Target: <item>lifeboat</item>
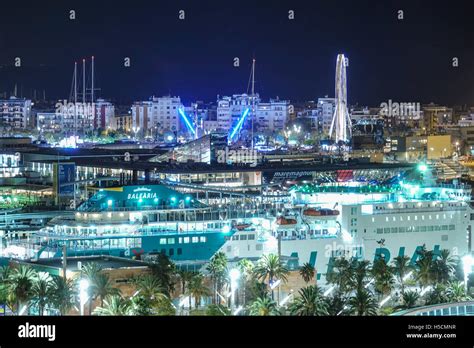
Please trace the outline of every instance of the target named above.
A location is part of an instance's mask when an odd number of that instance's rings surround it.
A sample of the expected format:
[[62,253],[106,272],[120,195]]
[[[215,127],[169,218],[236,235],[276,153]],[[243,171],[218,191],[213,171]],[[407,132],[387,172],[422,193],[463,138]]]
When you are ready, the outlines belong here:
[[327,209],[320,209],[308,208],[304,210],[303,211],[303,216],[309,218],[317,218],[324,217],[337,216],[341,213],[337,210]]
[[276,220],[276,224],[282,226],[290,226],[295,225],[297,224],[297,220],[292,218],[278,217]]
[[239,224],[235,225],[235,228],[240,231],[244,230],[252,225],[250,224]]

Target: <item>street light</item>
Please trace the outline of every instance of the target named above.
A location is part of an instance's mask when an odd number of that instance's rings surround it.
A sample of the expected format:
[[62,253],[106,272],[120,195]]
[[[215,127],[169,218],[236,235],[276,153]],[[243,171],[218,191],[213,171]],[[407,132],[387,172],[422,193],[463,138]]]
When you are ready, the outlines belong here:
[[234,268],[230,270],[229,274],[231,282],[231,308],[232,310],[235,306],[235,292],[237,288],[238,283],[237,282],[240,277],[240,271],[236,268]]
[[80,301],[80,313],[82,317],[84,314],[84,307],[87,302],[89,298],[88,291],[88,289],[90,285],[88,280],[86,279],[82,279],[79,281],[79,285],[80,295],[79,293]]
[[473,256],[468,254],[469,255],[465,255],[462,259],[463,265],[464,279],[464,283],[466,292],[467,294],[468,288],[468,284],[469,276],[472,272],[472,268],[474,265],[474,258]]

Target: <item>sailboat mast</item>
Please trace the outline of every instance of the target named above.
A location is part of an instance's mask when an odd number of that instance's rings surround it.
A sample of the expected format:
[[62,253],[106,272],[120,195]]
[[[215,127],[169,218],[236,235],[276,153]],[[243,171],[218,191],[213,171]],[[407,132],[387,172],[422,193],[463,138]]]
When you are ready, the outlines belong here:
[[252,68],[252,109],[251,128],[251,147],[253,150],[254,146],[254,127],[255,107],[255,96],[254,92],[255,78],[255,58],[253,59]]
[[76,142],[77,130],[77,62],[75,62],[74,69],[74,142]]
[[82,100],[85,106],[86,100],[86,78],[85,67],[86,69],[85,63],[85,59],[83,59],[83,91],[83,96]]

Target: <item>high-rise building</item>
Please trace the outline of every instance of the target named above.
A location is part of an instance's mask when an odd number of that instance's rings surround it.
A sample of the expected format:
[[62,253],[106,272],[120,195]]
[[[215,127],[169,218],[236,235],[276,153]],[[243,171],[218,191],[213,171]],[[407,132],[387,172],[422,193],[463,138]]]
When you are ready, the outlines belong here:
[[153,97],[146,101],[135,102],[132,106],[132,128],[134,132],[145,136],[149,135],[152,136],[156,131],[161,132],[171,131],[174,132],[180,132],[181,128],[179,109],[183,107],[180,97],[163,96],[165,97]]
[[103,99],[97,99],[94,104],[95,113],[94,118],[94,129],[104,129],[111,128],[111,123],[114,117],[115,111],[113,104]]
[[10,128],[16,130],[22,130],[27,129],[31,126],[30,124],[31,110],[32,104],[31,100],[26,99],[22,99],[14,97],[10,97],[9,99],[0,100],[0,126],[5,129],[6,128]]
[[[289,113],[289,101],[276,99],[272,99],[268,102],[262,102],[257,93],[253,104],[252,101],[252,96],[244,94],[220,97],[217,102],[217,122],[218,130],[227,132],[236,125],[246,109],[250,110],[246,119],[241,128],[250,130],[252,126],[252,116],[254,131],[258,131],[262,132],[269,131],[276,131],[283,130],[287,122]],[[255,109],[255,118],[252,114],[252,109],[254,103]]]

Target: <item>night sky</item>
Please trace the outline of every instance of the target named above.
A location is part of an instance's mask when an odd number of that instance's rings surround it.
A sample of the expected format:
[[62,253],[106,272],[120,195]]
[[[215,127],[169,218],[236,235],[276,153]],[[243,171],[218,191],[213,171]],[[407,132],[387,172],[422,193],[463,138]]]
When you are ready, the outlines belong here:
[[[12,91],[16,81],[25,96],[30,96],[32,89],[46,89],[47,98],[67,98],[70,92],[74,61],[94,55],[96,59],[96,85],[101,88],[100,96],[121,102],[145,99],[152,95],[180,95],[185,103],[195,100],[215,101],[217,95],[246,92],[252,57],[256,58],[256,90],[264,99],[277,96],[295,101],[313,100],[324,95],[334,96],[335,61],[338,53],[345,53],[350,59],[348,70],[348,98],[350,104],[377,105],[389,99],[402,102],[420,101],[450,104],[474,104],[474,27],[470,1],[397,1],[393,0],[283,1],[161,1],[157,0],[97,1],[5,1],[0,2],[0,92]],[[22,57],[22,68],[13,67],[14,57]],[[123,67],[124,57],[131,57],[131,68]],[[233,67],[233,57],[240,57],[240,68]],[[452,57],[459,57],[459,67],[452,68]],[[295,20],[288,20],[288,10],[295,10]],[[404,20],[397,20],[397,10],[404,10]],[[76,20],[69,20],[70,9],[76,10]],[[178,20],[178,12],[185,9],[185,20]]]

